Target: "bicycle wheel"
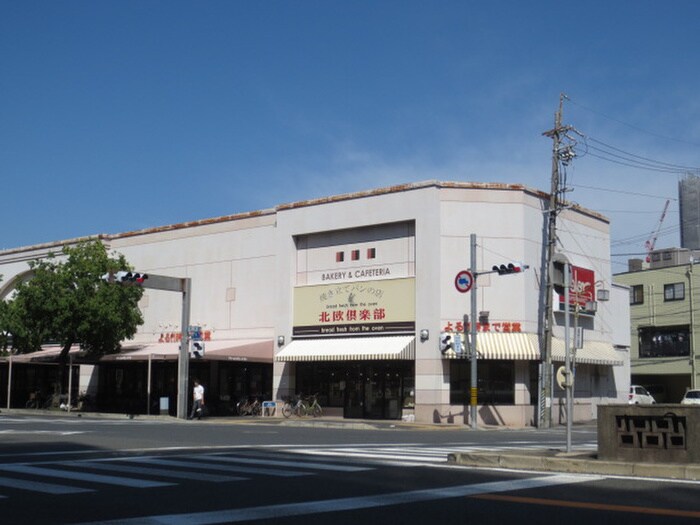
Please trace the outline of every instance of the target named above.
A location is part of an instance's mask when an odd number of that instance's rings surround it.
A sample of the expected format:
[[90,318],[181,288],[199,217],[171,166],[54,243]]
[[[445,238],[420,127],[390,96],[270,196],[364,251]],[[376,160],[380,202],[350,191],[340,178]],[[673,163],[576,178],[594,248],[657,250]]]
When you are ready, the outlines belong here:
[[298,415],[299,417],[303,417],[309,414],[309,408],[307,404],[303,402],[299,405],[298,411]]
[[322,415],[322,411],[321,406],[317,403],[316,403],[311,407],[313,417],[319,417]]
[[290,404],[289,403],[285,403],[282,410],[283,415],[285,418],[289,418],[292,414],[292,408]]

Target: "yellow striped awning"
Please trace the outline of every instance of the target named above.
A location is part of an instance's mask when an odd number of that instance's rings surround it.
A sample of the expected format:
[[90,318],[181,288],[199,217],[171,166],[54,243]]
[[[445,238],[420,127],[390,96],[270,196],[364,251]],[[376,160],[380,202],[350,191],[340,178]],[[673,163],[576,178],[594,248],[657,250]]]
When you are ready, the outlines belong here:
[[[538,360],[540,357],[538,338],[537,334],[523,333],[513,333],[485,332],[477,334],[477,348],[478,358],[483,359],[514,360]],[[453,359],[468,358],[467,351],[463,346],[463,352],[459,355],[450,349],[444,354],[444,358]]]
[[342,338],[324,338],[300,340],[294,340],[275,356],[275,360],[279,362],[325,361],[390,360],[413,360],[415,356],[415,336],[356,337]]
[[[506,333],[486,332],[477,334],[477,354],[479,359],[504,360],[541,360],[539,335],[531,333]],[[622,365],[625,359],[623,353],[619,351],[610,343],[595,341],[585,341],[583,347],[575,352],[576,363],[583,364],[606,365]],[[556,362],[565,362],[565,340],[555,337],[552,341],[552,360]],[[451,350],[447,351],[443,356],[448,359],[465,359],[469,357],[466,348],[462,353],[458,354]]]

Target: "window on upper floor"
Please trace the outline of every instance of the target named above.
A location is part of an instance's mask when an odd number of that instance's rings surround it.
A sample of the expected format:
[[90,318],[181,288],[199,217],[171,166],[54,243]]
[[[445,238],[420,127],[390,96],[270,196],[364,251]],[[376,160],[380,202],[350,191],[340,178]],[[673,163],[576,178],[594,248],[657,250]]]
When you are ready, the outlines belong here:
[[683,300],[685,296],[685,290],[684,283],[675,283],[671,284],[664,284],[664,301],[670,301]]
[[341,252],[336,252],[336,262],[343,262],[344,260],[344,252],[340,251]]
[[354,261],[358,261],[360,258],[360,250],[358,249],[351,251],[351,260]]
[[633,305],[644,304],[644,285],[633,285],[630,289],[630,304]]
[[665,357],[690,356],[690,344],[689,330],[688,326],[674,326],[672,327],[649,327],[639,328],[638,332],[639,336],[639,357],[644,358]]
[[375,259],[376,257],[376,248],[368,248],[367,251],[367,259]]

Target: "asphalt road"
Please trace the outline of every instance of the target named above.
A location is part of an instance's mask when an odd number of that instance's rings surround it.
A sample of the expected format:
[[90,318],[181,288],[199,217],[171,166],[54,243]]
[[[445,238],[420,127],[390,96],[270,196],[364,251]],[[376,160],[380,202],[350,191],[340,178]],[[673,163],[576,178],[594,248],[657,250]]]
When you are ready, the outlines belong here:
[[[155,523],[172,525],[249,522],[295,524],[452,523],[562,523],[697,523],[700,518],[700,483],[464,468],[445,465],[449,451],[505,448],[564,447],[564,430],[501,430],[429,429],[389,425],[356,429],[247,424],[237,421],[203,422],[37,417],[12,416],[0,413],[0,521],[4,524]],[[575,427],[574,447],[595,447],[595,427]]]

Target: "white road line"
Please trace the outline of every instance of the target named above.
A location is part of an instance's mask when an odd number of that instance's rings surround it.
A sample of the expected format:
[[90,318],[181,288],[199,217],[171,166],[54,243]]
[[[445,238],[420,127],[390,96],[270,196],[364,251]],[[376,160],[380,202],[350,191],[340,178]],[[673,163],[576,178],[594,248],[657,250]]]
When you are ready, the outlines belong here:
[[6,430],[0,430],[0,435],[55,435],[64,436],[69,435],[84,434],[88,432],[83,431],[76,431],[42,430],[22,430],[8,429]]
[[140,488],[148,488],[169,486],[173,483],[160,482],[129,478],[62,470],[58,470],[19,464],[13,464],[11,465],[1,465],[0,470],[24,474],[92,482],[106,484]]
[[115,464],[115,462],[108,463],[96,461],[82,461],[80,462],[64,462],[54,463],[59,465],[84,467],[95,470],[102,470],[114,472],[156,476],[177,479],[182,479],[202,481],[207,482],[219,482],[240,481],[248,479],[243,477],[219,475],[199,472],[157,468],[153,467],[143,467],[132,465]]
[[232,457],[224,455],[226,453],[215,453],[207,456],[214,458],[219,461],[234,463],[259,465],[266,466],[271,466],[292,467],[317,470],[322,470],[344,472],[357,472],[361,471],[372,470],[372,467],[363,467],[339,465],[335,465],[328,463],[322,463],[303,461],[304,462],[294,461],[270,460],[266,459],[252,458]]
[[81,525],[210,525],[266,519],[274,519],[330,512],[349,511],[464,497],[484,494],[505,492],[584,482],[601,479],[597,476],[554,475],[525,479],[494,482],[419,490],[378,495],[275,505],[194,513],[159,515],[85,523]]
[[522,450],[543,450],[541,446],[496,447],[470,446],[424,447],[389,446],[355,447],[333,447],[298,449],[294,450],[290,453],[329,457],[363,458],[369,460],[399,462],[404,465],[412,463],[417,464],[435,464],[446,463],[448,454],[464,452],[479,452],[487,450],[491,452]]
[[56,495],[91,492],[95,492],[91,489],[73,487],[66,485],[60,485],[21,479],[0,477],[0,486],[16,489]]
[[175,460],[155,458],[149,459],[140,459],[139,461],[145,463],[163,466],[181,467],[200,470],[214,470],[239,473],[271,476],[278,477],[297,477],[311,475],[307,472],[287,470],[256,468],[231,465],[222,465],[214,463],[210,461],[202,461],[199,456],[196,461]]

